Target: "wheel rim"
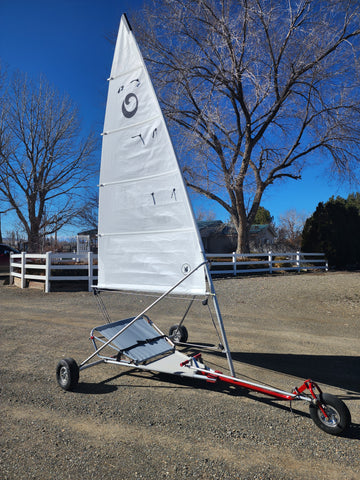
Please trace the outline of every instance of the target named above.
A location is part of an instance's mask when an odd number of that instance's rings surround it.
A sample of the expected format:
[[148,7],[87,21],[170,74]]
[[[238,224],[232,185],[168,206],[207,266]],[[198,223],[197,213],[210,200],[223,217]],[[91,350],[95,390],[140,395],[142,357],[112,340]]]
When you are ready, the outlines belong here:
[[66,384],[69,378],[69,374],[68,369],[64,366],[63,365],[60,369],[59,375],[60,381],[62,384]]
[[326,405],[324,409],[328,417],[327,418],[319,408],[318,411],[318,416],[321,422],[328,427],[333,428],[337,427],[340,421],[340,417],[339,413],[334,407],[327,405]]
[[179,329],[176,329],[174,333],[173,334],[173,340],[176,342],[180,342],[181,340],[181,333]]

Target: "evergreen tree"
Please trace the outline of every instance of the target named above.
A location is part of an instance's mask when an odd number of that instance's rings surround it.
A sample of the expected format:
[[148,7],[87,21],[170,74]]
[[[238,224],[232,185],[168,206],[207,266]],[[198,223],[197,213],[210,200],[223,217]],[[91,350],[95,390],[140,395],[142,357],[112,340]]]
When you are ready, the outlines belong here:
[[358,247],[358,240],[360,233],[360,212],[359,208],[355,206],[353,199],[344,199],[340,197],[336,198],[332,197],[325,204],[320,202],[312,216],[308,218],[305,224],[302,237],[302,250],[306,252],[324,252],[328,260],[331,267],[340,268],[353,268],[360,265],[360,251]]
[[261,225],[265,225],[272,224],[274,220],[274,219],[273,215],[272,217],[270,211],[261,206],[260,206],[255,216],[254,223],[254,224]]

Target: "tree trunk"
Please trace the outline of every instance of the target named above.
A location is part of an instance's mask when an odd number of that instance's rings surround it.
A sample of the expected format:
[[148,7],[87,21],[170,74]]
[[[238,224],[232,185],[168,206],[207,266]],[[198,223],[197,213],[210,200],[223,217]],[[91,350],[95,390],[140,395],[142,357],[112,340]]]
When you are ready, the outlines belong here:
[[28,237],[28,250],[27,248],[28,253],[41,253],[40,248],[40,237],[39,232],[35,231],[32,230],[29,236]]
[[232,218],[235,228],[237,232],[237,244],[236,253],[250,253],[250,249],[249,236],[250,229],[248,225],[246,213],[243,211],[244,218],[241,219],[237,218]]
[[244,227],[246,228],[241,228],[238,230],[238,234],[237,245],[236,253],[250,253],[249,234],[248,228]]

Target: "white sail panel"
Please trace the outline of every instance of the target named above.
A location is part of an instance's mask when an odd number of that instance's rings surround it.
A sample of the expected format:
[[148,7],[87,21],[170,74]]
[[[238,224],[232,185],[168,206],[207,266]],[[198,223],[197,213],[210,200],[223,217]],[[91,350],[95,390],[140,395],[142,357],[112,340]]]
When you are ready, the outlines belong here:
[[162,115],[158,102],[154,102],[154,94],[153,89],[148,88],[144,88],[149,80],[147,73],[143,68],[134,70],[127,74],[117,76],[116,78],[110,79],[109,88],[109,94],[111,101],[107,103],[104,129],[104,133],[110,132],[120,128],[128,128],[132,126],[146,122],[155,117]]
[[100,183],[122,181],[139,178],[139,173],[142,178],[162,174],[174,170],[178,171],[178,166],[174,166],[172,146],[168,139],[168,134],[162,116],[152,122],[142,126],[139,134],[139,129],[129,129],[125,128],[103,137],[103,150],[102,157],[107,161],[102,161],[100,179]]
[[[165,292],[204,261],[203,248],[181,173],[161,110],[140,52],[125,17],[123,17],[120,24],[110,79],[104,127],[100,181],[99,216],[99,260],[98,287],[103,288],[150,292]],[[201,267],[176,288],[175,293],[205,294],[205,271]]]

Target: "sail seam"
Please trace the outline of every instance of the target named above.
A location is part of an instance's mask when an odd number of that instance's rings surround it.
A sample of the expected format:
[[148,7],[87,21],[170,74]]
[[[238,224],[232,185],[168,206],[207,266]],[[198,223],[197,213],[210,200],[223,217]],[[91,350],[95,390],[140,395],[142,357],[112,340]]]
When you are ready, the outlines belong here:
[[130,70],[126,71],[127,72],[122,73],[112,76],[110,76],[107,80],[109,81],[114,80],[121,77],[131,74],[131,73],[140,69],[144,69],[144,65],[141,63],[139,63],[138,66],[135,67]]
[[174,229],[159,230],[147,231],[138,231],[126,232],[104,233],[98,233],[98,237],[111,236],[117,236],[136,235],[140,235],[138,234],[147,235],[165,233],[170,233],[189,232],[193,232],[193,228],[187,227],[188,228]]
[[113,130],[104,131],[101,135],[103,136],[107,135],[121,131],[136,127],[153,122],[153,121],[159,119],[157,118],[162,118],[162,114],[159,114],[149,119],[147,119],[141,122],[124,127],[115,129]]
[[161,172],[157,174],[141,177],[136,177],[129,179],[113,181],[114,182],[101,182],[99,186],[102,187],[112,185],[122,184],[129,183],[151,179],[174,174],[177,173],[177,169],[175,169],[164,172]]

